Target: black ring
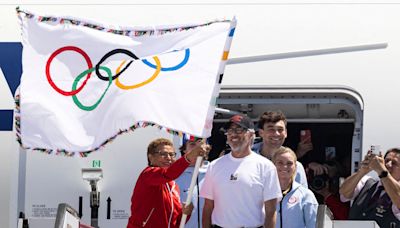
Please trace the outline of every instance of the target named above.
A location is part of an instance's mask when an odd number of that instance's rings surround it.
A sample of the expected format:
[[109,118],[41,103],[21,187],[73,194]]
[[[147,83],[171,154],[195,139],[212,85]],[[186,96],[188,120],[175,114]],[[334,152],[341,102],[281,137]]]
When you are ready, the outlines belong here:
[[[109,77],[103,76],[100,72],[99,68],[100,66],[105,60],[113,55],[118,54],[120,53],[125,54],[131,57],[135,60],[136,60],[140,59],[134,54],[130,51],[125,49],[114,49],[103,56],[100,61],[96,64],[95,69],[96,67],[96,74],[100,80],[109,81]],[[121,74],[130,66],[133,61],[132,59],[120,72],[113,76],[112,75],[112,80],[115,80]]]

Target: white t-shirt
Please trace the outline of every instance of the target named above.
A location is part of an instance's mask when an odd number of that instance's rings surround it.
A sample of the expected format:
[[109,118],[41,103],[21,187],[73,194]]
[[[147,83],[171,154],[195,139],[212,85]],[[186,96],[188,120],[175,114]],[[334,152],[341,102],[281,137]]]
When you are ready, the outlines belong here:
[[209,166],[200,192],[200,196],[214,201],[214,208],[212,214],[212,223],[224,227],[256,227],[264,225],[265,217],[264,202],[276,198],[279,200],[282,196],[278,177],[276,169],[273,163],[265,158],[253,152],[244,158],[234,158],[230,153],[212,162]]

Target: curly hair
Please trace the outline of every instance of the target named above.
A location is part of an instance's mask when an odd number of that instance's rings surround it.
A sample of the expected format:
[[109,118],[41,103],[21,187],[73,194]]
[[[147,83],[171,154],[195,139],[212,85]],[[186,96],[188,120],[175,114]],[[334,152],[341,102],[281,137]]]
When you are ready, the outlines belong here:
[[150,161],[148,157],[149,154],[154,154],[158,152],[159,151],[156,151],[159,146],[169,146],[173,147],[173,144],[171,140],[164,138],[159,138],[154,140],[148,145],[147,152],[147,158],[149,167],[151,165]]
[[285,124],[286,127],[287,123],[287,120],[285,115],[280,111],[266,111],[268,112],[264,112],[260,117],[257,125],[258,127],[258,129],[263,129],[266,122],[267,123],[276,123],[282,120]]

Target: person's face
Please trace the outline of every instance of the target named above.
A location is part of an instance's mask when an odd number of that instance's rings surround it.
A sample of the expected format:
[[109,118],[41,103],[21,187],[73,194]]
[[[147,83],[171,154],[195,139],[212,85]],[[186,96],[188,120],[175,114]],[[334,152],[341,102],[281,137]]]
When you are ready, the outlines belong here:
[[296,165],[295,161],[293,157],[290,153],[285,153],[277,155],[275,162],[275,165],[277,169],[279,179],[281,180],[285,179],[289,179],[293,176],[296,169]]
[[385,165],[388,170],[395,180],[400,180],[400,155],[394,152],[389,152],[391,153],[388,153],[385,159]]
[[[187,141],[185,145],[185,149],[183,155],[191,151],[197,147],[197,146],[202,144],[202,140],[198,139],[197,141]],[[206,145],[207,154],[203,156],[203,159],[201,165],[203,165],[203,162],[208,159],[208,153],[211,149],[211,146],[207,144]],[[196,165],[191,163],[189,166],[194,166]]]
[[231,148],[233,152],[245,150],[244,149],[249,145],[250,141],[250,132],[247,130],[236,124],[231,124],[231,126],[227,129],[226,134],[227,138],[227,142]]
[[265,146],[274,148],[278,148],[282,146],[287,136],[287,133],[285,124],[283,120],[281,120],[275,123],[268,122],[264,124],[263,129],[259,129],[259,136],[263,138],[263,142]]
[[[185,154],[189,152],[196,147],[197,143],[196,141],[190,141],[186,142],[184,153]],[[193,166],[196,164],[191,164],[188,166]]]
[[161,145],[157,147],[156,152],[157,153],[150,154],[148,155],[152,166],[161,167],[169,167],[174,161],[175,163],[176,154],[173,147],[168,145]]
[[189,152],[190,151],[194,148],[195,148],[197,144],[196,143],[198,142],[194,141],[188,141],[186,144],[185,153]]

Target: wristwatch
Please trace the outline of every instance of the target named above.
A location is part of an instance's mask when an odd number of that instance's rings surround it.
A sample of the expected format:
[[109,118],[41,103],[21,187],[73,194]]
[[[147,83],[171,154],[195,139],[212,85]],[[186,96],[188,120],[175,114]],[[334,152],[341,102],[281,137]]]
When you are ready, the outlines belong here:
[[379,176],[379,178],[384,178],[388,176],[388,171],[382,171]]

